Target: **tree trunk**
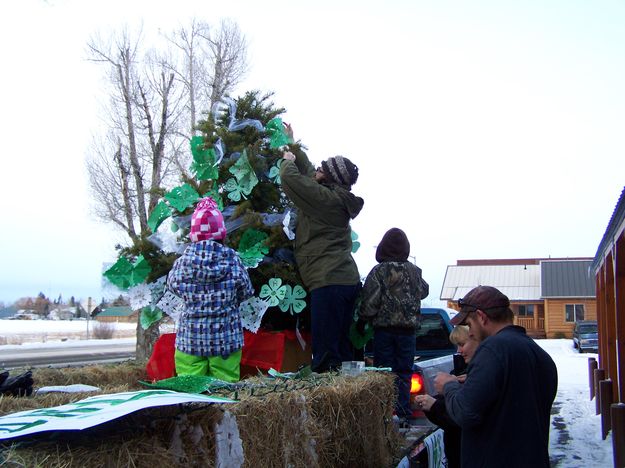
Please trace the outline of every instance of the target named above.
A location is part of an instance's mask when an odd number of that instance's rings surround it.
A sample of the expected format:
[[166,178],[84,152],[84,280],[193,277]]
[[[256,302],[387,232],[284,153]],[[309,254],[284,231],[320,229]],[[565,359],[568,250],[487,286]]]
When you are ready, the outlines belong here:
[[141,325],[140,321],[138,319],[137,329],[136,358],[137,362],[147,362],[151,355],[153,350],[154,344],[160,335],[159,328],[159,322],[155,322],[145,331]]

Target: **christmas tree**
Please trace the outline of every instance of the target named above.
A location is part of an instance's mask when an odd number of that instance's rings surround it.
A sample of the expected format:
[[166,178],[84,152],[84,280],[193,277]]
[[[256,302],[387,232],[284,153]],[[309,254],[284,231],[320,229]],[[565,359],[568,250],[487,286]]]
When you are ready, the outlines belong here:
[[217,105],[198,127],[201,134],[190,139],[190,151],[193,157],[189,170],[193,177],[184,177],[179,186],[163,192],[161,200],[150,214],[148,223],[152,232],[128,248],[121,250],[119,260],[103,274],[113,285],[128,291],[132,307],[141,310],[140,321],[143,328],[153,330],[165,313],[175,318],[184,306],[164,288],[166,275],[188,241],[190,219],[197,203],[203,197],[210,196],[217,202],[223,214],[228,232],[224,244],[238,251],[247,269],[255,289],[255,296],[241,307],[244,327],[254,332],[260,327],[271,330],[309,328],[308,292],[304,289],[295,264],[293,245],[296,211],[281,189],[279,172],[284,146],[299,144],[290,141],[280,116],[286,111],[270,102],[273,95],[252,91],[237,99],[226,99]]

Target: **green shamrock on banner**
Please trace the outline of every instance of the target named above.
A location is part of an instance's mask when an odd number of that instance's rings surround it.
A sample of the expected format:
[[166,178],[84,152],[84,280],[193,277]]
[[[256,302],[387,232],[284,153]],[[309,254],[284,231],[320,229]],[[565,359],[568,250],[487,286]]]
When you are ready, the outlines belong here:
[[276,117],[270,120],[265,127],[265,131],[269,134],[270,138],[270,148],[275,149],[293,142],[291,138],[286,134],[284,126],[281,117]]
[[287,290],[286,286],[282,286],[282,280],[279,278],[272,278],[268,280],[268,284],[262,285],[260,292],[259,297],[266,300],[269,304],[269,306],[277,306],[284,298],[286,294]]
[[152,232],[156,232],[161,223],[166,219],[172,215],[172,211],[166,203],[161,200],[151,212],[148,221],[148,225],[152,231]]
[[143,329],[146,330],[154,323],[159,321],[163,317],[163,313],[160,309],[156,307],[152,308],[151,306],[147,306],[141,309],[140,318],[140,323]]
[[194,204],[199,199],[199,195],[197,193],[189,184],[186,183],[181,186],[176,187],[165,194],[165,199],[179,212],[183,212],[188,207]]
[[112,283],[118,287],[124,290],[141,283],[145,281],[151,270],[151,268],[149,264],[141,254],[133,264],[124,257],[120,257],[114,265],[104,272],[104,276]]
[[266,233],[253,228],[248,228],[243,234],[239,243],[238,252],[244,265],[249,268],[255,268],[269,251],[266,241],[269,237]]
[[215,180],[218,178],[218,170],[215,163],[216,154],[214,148],[204,148],[204,139],[200,136],[194,136],[190,142],[191,149],[193,157],[193,161],[189,169],[195,174],[198,180],[206,180],[210,179]]
[[302,299],[307,296],[305,290],[300,285],[296,285],[293,289],[290,285],[285,285],[286,291],[284,299],[279,303],[279,307],[282,312],[289,312],[293,315],[302,311],[306,306],[306,302]]

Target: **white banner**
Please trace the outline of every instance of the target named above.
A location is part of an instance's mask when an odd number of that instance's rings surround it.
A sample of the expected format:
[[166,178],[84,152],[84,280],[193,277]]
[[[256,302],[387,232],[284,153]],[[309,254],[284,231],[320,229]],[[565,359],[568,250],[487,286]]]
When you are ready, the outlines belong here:
[[126,392],[93,396],[75,403],[49,408],[44,408],[10,414],[0,417],[0,440],[18,437],[39,432],[59,430],[80,430],[98,425],[121,417],[144,408],[163,406],[192,402],[211,403],[231,403],[235,401],[229,399],[199,394],[192,394],[176,392],[168,390],[144,390],[146,391]]
[[428,452],[428,468],[443,468],[447,466],[447,461],[444,453],[443,430],[438,429],[423,440]]

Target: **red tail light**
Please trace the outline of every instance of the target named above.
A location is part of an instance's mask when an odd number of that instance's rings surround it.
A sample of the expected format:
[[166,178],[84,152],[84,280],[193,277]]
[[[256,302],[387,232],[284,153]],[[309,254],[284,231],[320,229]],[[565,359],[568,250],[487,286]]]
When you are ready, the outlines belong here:
[[413,394],[417,394],[421,392],[423,388],[423,377],[421,374],[413,373],[411,379],[411,384],[410,393]]

